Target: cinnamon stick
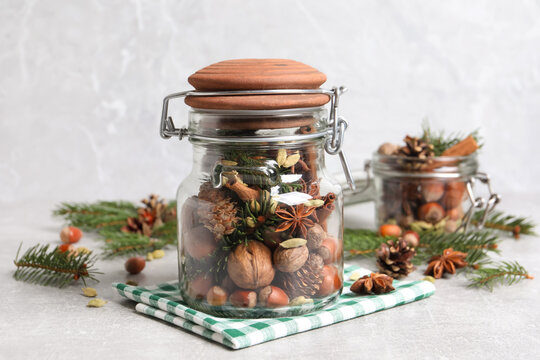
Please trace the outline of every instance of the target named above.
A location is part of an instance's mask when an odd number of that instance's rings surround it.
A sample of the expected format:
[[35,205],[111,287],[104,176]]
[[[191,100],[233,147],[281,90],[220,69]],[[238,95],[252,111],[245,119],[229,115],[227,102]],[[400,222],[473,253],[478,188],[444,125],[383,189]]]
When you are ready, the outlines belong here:
[[475,152],[479,147],[475,140],[472,136],[468,136],[467,138],[447,149],[442,153],[442,156],[451,156],[455,157],[460,156],[466,156],[471,154]]

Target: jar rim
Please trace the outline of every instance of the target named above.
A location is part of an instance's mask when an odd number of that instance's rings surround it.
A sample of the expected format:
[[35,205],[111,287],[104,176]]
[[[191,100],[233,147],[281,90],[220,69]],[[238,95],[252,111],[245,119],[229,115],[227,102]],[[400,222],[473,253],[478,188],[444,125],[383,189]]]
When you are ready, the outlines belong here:
[[441,156],[422,159],[407,156],[391,155],[386,155],[375,152],[372,157],[372,162],[373,173],[377,175],[401,177],[434,178],[460,178],[473,176],[478,170],[477,152],[464,156]]

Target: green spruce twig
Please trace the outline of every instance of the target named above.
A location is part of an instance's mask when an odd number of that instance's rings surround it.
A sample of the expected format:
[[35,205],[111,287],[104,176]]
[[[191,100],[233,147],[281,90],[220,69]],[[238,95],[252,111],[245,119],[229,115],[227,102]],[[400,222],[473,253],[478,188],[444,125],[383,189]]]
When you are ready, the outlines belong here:
[[433,145],[434,149],[434,156],[441,156],[444,151],[451,147],[455,145],[469,136],[473,137],[479,145],[480,149],[483,146],[480,143],[481,139],[478,133],[478,130],[476,130],[471,133],[467,135],[460,133],[455,133],[445,134],[444,131],[437,132],[433,132],[427,123],[422,126],[423,130],[423,134],[421,139],[426,142]]
[[133,203],[122,201],[100,201],[95,203],[62,203],[53,213],[53,215],[63,217],[67,222],[73,226],[79,227],[85,230],[91,230],[107,228],[119,228],[126,223],[127,218],[132,217],[137,217],[137,208]]
[[469,287],[486,288],[492,291],[495,285],[511,285],[519,282],[524,279],[533,279],[532,275],[529,275],[526,269],[517,262],[502,262],[493,264],[491,267],[481,267],[472,272],[469,278],[470,282]]
[[98,281],[95,277],[96,274],[100,274],[94,267],[95,257],[88,253],[84,253],[72,254],[68,252],[62,252],[56,247],[49,251],[50,245],[36,245],[30,248],[19,259],[19,254],[22,244],[18,250],[14,263],[17,268],[13,276],[16,280],[48,286],[65,287],[73,281],[81,279],[86,286],[86,279],[90,279]]
[[[517,240],[521,234],[530,235],[536,235],[534,231],[535,225],[534,223],[525,217],[506,214],[500,211],[497,211],[487,217],[484,227],[508,233],[511,233]],[[484,214],[484,211],[476,212],[472,220],[472,224],[476,225],[480,222]]]
[[152,238],[141,234],[127,233],[119,231],[107,230],[103,230],[98,234],[105,239],[105,246],[102,254],[105,258],[109,258],[121,256],[143,255],[153,251],[176,243],[177,239],[176,221],[172,221],[166,223],[162,226],[153,230]]
[[445,249],[451,248],[458,251],[467,253],[466,261],[470,264],[476,264],[488,257],[488,252],[493,252],[498,253],[498,246],[499,238],[493,232],[487,231],[481,231],[461,233],[447,233],[436,231],[427,231],[420,233],[420,244],[417,250],[417,254],[413,260],[414,264],[419,264],[427,262],[432,256],[442,254]]
[[346,228],[344,231],[344,250],[348,255],[349,257],[362,256],[370,257],[375,256],[375,252],[380,245],[391,238],[379,236],[377,232],[366,229],[352,229]]

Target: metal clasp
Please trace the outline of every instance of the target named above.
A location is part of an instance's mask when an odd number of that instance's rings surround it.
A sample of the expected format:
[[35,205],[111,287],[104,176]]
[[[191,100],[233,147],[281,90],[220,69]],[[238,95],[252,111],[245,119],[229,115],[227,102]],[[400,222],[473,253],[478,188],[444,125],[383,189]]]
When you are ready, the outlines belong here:
[[[482,229],[484,226],[489,214],[493,211],[496,206],[501,200],[500,195],[494,192],[489,177],[486,173],[480,172],[475,175],[475,177],[466,183],[466,188],[467,194],[472,204],[464,216],[463,221],[460,227],[462,227],[466,232],[470,225],[475,211],[473,210],[484,208],[484,211],[481,219],[476,225],[478,229]],[[478,180],[487,186],[489,194],[487,201],[483,198],[475,196],[473,189],[474,181]]]
[[[170,94],[164,98],[160,126],[160,136],[166,140],[174,136],[178,136],[181,141],[184,136],[189,135],[187,128],[176,128],[172,119],[168,114],[168,106],[171,99],[189,96],[231,96],[254,95],[293,94],[325,94],[330,96],[330,107],[329,126],[332,126],[329,130],[330,137],[325,144],[325,150],[331,155],[338,154],[348,183],[351,190],[355,190],[356,188],[352,173],[342,149],[344,138],[344,134],[348,126],[347,120],[337,115],[340,95],[344,93],[347,89],[344,87],[335,87],[331,90],[325,89],[283,89],[261,90],[233,91],[200,92],[198,91],[187,91]],[[311,137],[316,134],[295,135],[296,138]],[[281,140],[276,136],[276,141]],[[239,137],[238,141],[244,140]],[[228,139],[235,141],[237,139]]]

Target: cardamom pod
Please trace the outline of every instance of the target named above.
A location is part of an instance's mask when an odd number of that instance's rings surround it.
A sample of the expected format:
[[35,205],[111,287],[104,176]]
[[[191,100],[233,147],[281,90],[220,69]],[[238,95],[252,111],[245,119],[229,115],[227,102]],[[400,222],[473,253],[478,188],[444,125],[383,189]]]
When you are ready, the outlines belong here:
[[289,239],[280,243],[280,246],[287,249],[294,248],[306,245],[307,241],[306,239],[298,238],[291,238],[293,239]]

